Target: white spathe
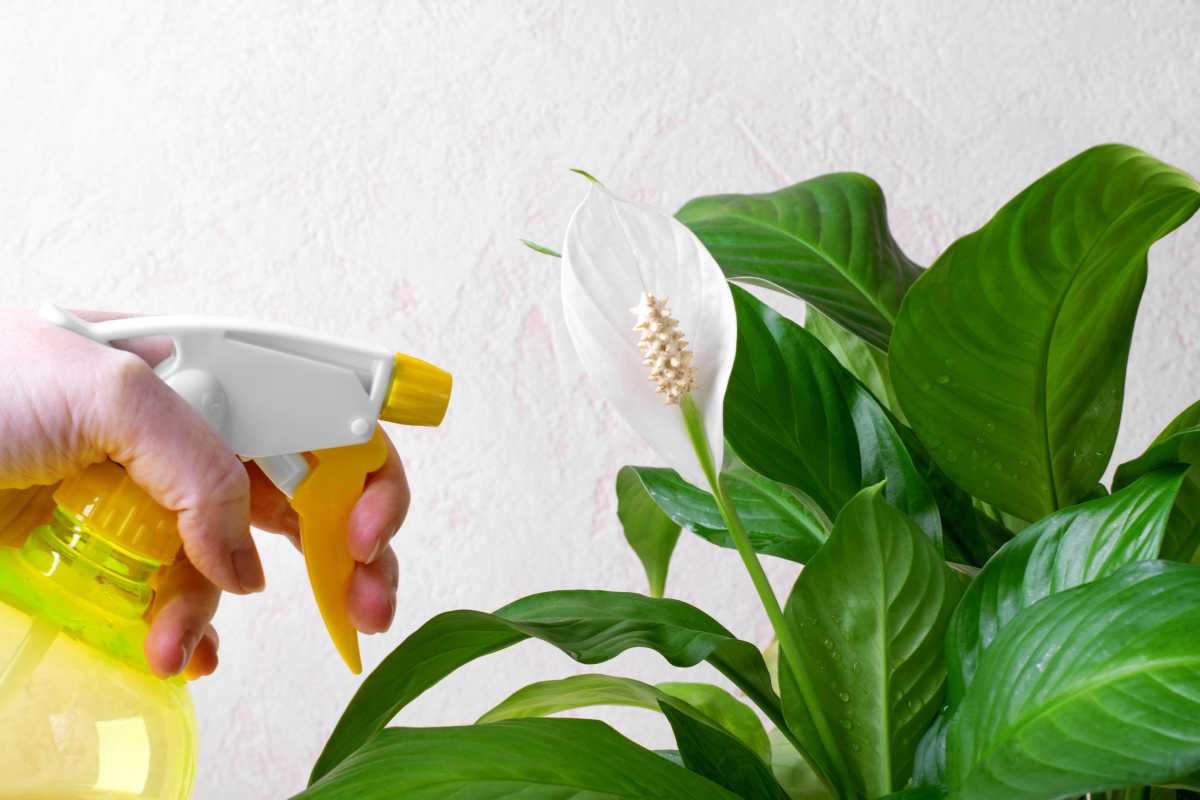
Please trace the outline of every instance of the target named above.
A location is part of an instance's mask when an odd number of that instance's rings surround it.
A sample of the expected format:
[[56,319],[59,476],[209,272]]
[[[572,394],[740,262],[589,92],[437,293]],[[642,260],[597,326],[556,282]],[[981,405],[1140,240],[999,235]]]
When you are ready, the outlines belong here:
[[617,197],[600,185],[594,183],[569,222],[563,248],[562,299],[567,329],[584,368],[601,393],[666,462],[690,482],[702,488],[708,487],[676,404],[666,404],[647,374],[630,310],[648,293],[669,302],[671,313],[690,344],[696,383],[691,393],[703,419],[715,465],[720,466],[724,450],[722,407],[736,351],[736,315],[727,281],[711,254],[688,228],[670,216]]

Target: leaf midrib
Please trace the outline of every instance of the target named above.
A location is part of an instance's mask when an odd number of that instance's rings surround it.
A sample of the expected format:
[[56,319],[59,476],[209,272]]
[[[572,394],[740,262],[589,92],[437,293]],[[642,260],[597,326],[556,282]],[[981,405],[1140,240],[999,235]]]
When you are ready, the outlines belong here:
[[[1136,200],[1106,224],[1082,256],[1077,260],[1069,278],[1053,310],[1048,334],[1041,348],[1039,363],[1042,367],[1038,372],[1038,383],[1036,395],[1037,407],[1041,409],[1040,423],[1048,470],[1051,511],[1069,504],[1072,499],[1068,497],[1060,503],[1058,483],[1055,472],[1054,453],[1049,431],[1050,410],[1048,406],[1048,379],[1050,351],[1056,337],[1062,309],[1071,292],[1071,288],[1100,244],[1106,239],[1110,231],[1134,212],[1163,201],[1173,199],[1175,193],[1167,192],[1145,200]],[[1062,188],[1061,183],[1055,194]]]
[[793,241],[817,256],[833,269],[835,273],[849,284],[874,309],[883,316],[890,326],[895,323],[895,314],[879,303],[872,293],[868,292],[856,277],[851,274],[848,268],[843,269],[833,258],[821,248],[810,243],[785,229],[761,220],[736,212],[727,212],[726,217],[771,231]]

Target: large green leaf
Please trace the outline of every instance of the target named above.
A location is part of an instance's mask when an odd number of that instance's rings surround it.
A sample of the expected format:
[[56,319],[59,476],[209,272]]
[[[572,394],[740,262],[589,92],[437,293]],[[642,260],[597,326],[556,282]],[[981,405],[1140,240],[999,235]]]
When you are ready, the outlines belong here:
[[744,279],[782,290],[802,298],[851,331],[885,351],[903,293],[921,270],[903,254],[888,229],[884,197],[878,185],[864,174],[842,173],[821,176],[769,194],[743,195],[729,194],[697,198],[684,205],[676,216],[698,236],[729,277]]
[[680,711],[721,729],[738,739],[764,762],[770,762],[770,744],[762,724],[755,712],[722,689],[711,684],[674,682],[651,685],[634,679],[598,674],[584,674],[561,679],[535,683],[521,688],[479,718],[478,723],[546,716],[564,711],[597,706],[628,706],[660,711],[660,704],[674,704]]
[[947,474],[972,495],[1030,521],[1084,498],[1094,487],[1110,457],[1119,422],[1130,336],[1145,280],[1148,247],[1190,217],[1200,205],[1200,186],[1190,177],[1131,147],[1108,145],[1091,149],[1046,174],[1002,208],[983,228],[955,242],[909,290],[897,320],[889,354],[892,379],[906,417]]
[[1058,511],[1030,526],[1002,548],[974,579],[954,614],[946,642],[949,675],[948,696],[952,706],[960,702],[990,644],[1021,610],[1048,596],[1111,574],[1127,564],[1157,557],[1171,509],[1183,477],[1183,468],[1173,465],[1151,472],[1114,494]]
[[813,335],[768,307],[741,288],[732,286],[738,320],[737,354],[725,400],[725,434],[731,447],[745,464],[760,474],[798,489],[814,500],[829,518],[836,518],[844,505],[862,488],[886,480],[884,493],[889,501],[910,515],[940,547],[941,527],[937,506],[890,419],[875,398],[845,369]]
[[663,597],[671,558],[680,534],[680,526],[665,514],[647,492],[634,467],[624,467],[618,473],[616,481],[617,512],[626,540],[641,562],[647,578],[650,596]]
[[643,748],[598,721],[569,719],[529,719],[474,726],[430,728],[392,728],[383,730],[293,800],[491,800],[502,797],[519,797],[523,800],[698,800],[738,800],[738,796],[661,756]]
[[683,602],[625,593],[597,591],[558,591],[533,595],[516,601],[493,614],[475,611],[454,611],[435,616],[392,651],[363,682],[342,715],[316,763],[310,781],[317,781],[384,727],[407,704],[450,673],[473,660],[533,637],[553,645],[581,663],[593,664],[608,660],[628,649],[642,647],[655,650],[674,666],[687,667],[706,660],[738,687],[778,726],[784,720],[762,656],[754,645],[737,639],[707,614]]
[[1200,598],[1200,568],[1171,562],[1139,562],[1099,580],[1044,599],[1018,614],[992,643],[950,727],[947,744],[947,777],[953,797],[974,800],[1041,800],[1115,787],[1163,783],[1200,767]]
[[1178,495],[1168,525],[1161,556],[1172,560],[1195,561],[1200,547],[1200,401],[1186,409],[1171,422],[1140,457],[1119,467],[1116,471],[1113,483],[1115,489],[1127,485],[1149,470],[1156,469],[1165,464],[1185,464],[1190,466]]
[[[722,480],[757,552],[803,563],[813,555],[827,537],[831,524],[822,511],[795,489],[760,475],[745,467],[724,471]],[[660,510],[675,524],[685,527],[711,543],[728,548],[734,545],[712,495],[683,480],[674,470],[648,467],[624,467],[618,475],[632,474]]]
[[814,307],[807,308],[803,326],[817,338],[844,367],[871,391],[872,395],[891,413],[904,422],[891,380],[886,353],[831,320]]
[[674,704],[664,702],[660,707],[673,730],[683,763],[690,770],[733,792],[740,797],[767,800],[790,800],[774,777],[768,764],[750,750],[739,740],[721,729],[699,720]]
[[[945,679],[943,636],[961,591],[958,578],[948,569],[930,541],[907,517],[884,500],[879,486],[860,492],[843,510],[827,543],[802,571],[788,600],[785,616],[798,637],[803,662],[800,669],[816,687],[811,703],[785,664],[780,669],[785,714],[793,732],[819,763],[829,763],[842,797],[878,797],[903,787],[910,777],[917,741],[940,707]],[[837,762],[850,766],[838,775]]]

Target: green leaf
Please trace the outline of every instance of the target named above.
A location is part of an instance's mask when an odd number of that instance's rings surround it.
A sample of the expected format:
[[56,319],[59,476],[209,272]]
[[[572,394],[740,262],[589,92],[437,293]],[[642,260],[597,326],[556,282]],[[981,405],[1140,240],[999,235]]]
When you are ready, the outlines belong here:
[[[827,537],[831,525],[822,511],[794,489],[742,467],[724,472],[722,480],[748,532],[752,545],[757,552],[803,563],[813,555]],[[649,496],[674,524],[685,527],[706,540],[721,547],[734,548],[734,544],[711,494],[683,480],[674,470],[648,467],[624,467],[617,480],[628,471],[634,475]]]
[[944,781],[946,740],[949,724],[953,713],[947,706],[943,708],[919,741],[914,759],[913,784],[917,786],[931,786],[940,784]]
[[1177,498],[1169,521],[1161,556],[1172,560],[1191,561],[1196,559],[1200,543],[1200,465],[1200,422],[1200,401],[1186,409],[1171,422],[1140,457],[1119,467],[1116,471],[1113,483],[1115,489],[1125,486],[1147,472],[1167,464],[1185,464],[1190,466]]
[[947,568],[929,540],[908,517],[883,500],[881,487],[871,487],[858,494],[843,510],[827,543],[801,572],[784,611],[798,638],[804,662],[799,668],[820,685],[815,708],[804,700],[790,670],[781,666],[784,711],[792,730],[818,761],[833,762],[828,753],[835,748],[851,767],[839,788],[844,797],[878,797],[904,786],[910,777],[917,742],[941,705],[945,676],[943,637],[961,590],[958,578]]
[[[626,466],[619,471],[616,479],[617,513],[627,541],[643,565],[649,586],[649,594],[654,597],[662,597],[665,589],[670,560],[680,534],[680,526],[663,512],[649,494],[636,468]],[[691,485],[679,479],[686,487]]]
[[815,308],[807,308],[803,326],[818,339],[842,365],[868,389],[880,404],[903,422],[903,417],[892,386],[886,353],[831,320]]
[[738,739],[758,757],[769,762],[770,746],[763,725],[754,711],[722,689],[711,684],[691,683],[665,683],[654,686],[633,679],[599,674],[585,674],[562,679],[535,683],[521,688],[478,719],[479,724],[514,719],[546,716],[564,711],[597,706],[628,706],[660,711],[660,703],[674,704],[680,711],[721,729]]
[[880,187],[867,176],[850,172],[821,176],[772,193],[749,195],[728,194],[697,198],[682,207],[676,217],[694,231],[730,278],[744,279],[799,296],[854,333],[885,351],[904,292],[920,272],[920,268],[905,256],[888,230],[885,201]]
[[643,800],[649,796],[665,800],[737,800],[738,796],[659,755],[637,745],[598,721],[569,719],[527,719],[475,726],[428,728],[392,728],[383,730],[293,800],[485,800],[518,796],[524,800]]
[[985,565],[964,595],[954,615],[946,641],[949,674],[948,695],[951,706],[957,705],[973,678],[987,648],[1021,610],[1052,594],[1101,578],[1130,563],[1156,558],[1174,500],[1182,481],[1183,469],[1175,465],[1148,474],[1117,493],[1058,511],[1025,529],[1005,546]]
[[561,254],[558,252],[548,247],[526,239],[520,239],[521,242],[527,247],[537,253],[557,258],[561,258]]
[[944,471],[967,492],[1023,519],[1033,520],[1086,497],[1105,469],[1117,434],[1131,333],[1146,276],[1147,252],[1152,244],[1189,218],[1200,205],[1200,186],[1191,177],[1131,147],[1110,144],[1088,150],[1045,175],[1002,208],[983,228],[955,242],[909,290],[895,326],[889,357],[894,386],[908,420]]
[[836,800],[830,791],[810,765],[790,742],[785,734],[776,727],[767,734],[771,744],[771,767],[775,778],[792,800]]
[[363,682],[342,715],[316,763],[310,781],[315,782],[376,734],[407,704],[453,671],[477,658],[498,651],[531,637],[555,646],[580,663],[596,665],[632,648],[645,647],[656,651],[675,667],[689,667],[706,660],[741,690],[777,725],[783,725],[782,713],[761,655],[755,646],[738,639],[705,613],[681,601],[606,591],[556,591],[528,596],[491,614],[475,611],[450,611],[432,618],[391,652]]
[[687,768],[744,798],[761,798],[765,800],[788,800],[787,795],[774,778],[769,766],[737,739],[718,728],[705,723],[688,714],[673,704],[664,702],[660,707],[672,727],[683,763]]
[[944,554],[947,560],[969,565],[982,566],[1012,535],[1003,523],[981,510],[974,499],[951,481],[933,461],[924,447],[909,428],[899,427],[898,431],[917,471],[921,476],[934,499],[940,514]]
[[881,800],[942,800],[948,797],[949,792],[946,786],[935,784],[915,787],[891,794]]
[[769,764],[771,760],[771,746],[759,717],[752,709],[719,687],[707,683],[689,682],[662,682],[655,685],[658,690],[700,712],[703,716],[700,721],[711,721],[718,728],[725,731],[739,740],[760,759]]
[[1124,786],[1163,783],[1200,766],[1200,651],[1197,621],[1200,616],[1200,568],[1171,562],[1139,562],[1092,583],[1048,597],[1018,614],[992,643],[950,727],[947,743],[947,778],[954,797],[975,800],[1041,800]]
[[844,505],[862,488],[886,480],[884,494],[890,502],[909,515],[941,547],[941,526],[937,507],[888,415],[870,393],[808,331],[769,308],[740,287],[732,286],[738,320],[737,354],[725,400],[725,433],[730,446],[747,466],[770,479],[795,487],[814,500],[829,518],[836,518]]

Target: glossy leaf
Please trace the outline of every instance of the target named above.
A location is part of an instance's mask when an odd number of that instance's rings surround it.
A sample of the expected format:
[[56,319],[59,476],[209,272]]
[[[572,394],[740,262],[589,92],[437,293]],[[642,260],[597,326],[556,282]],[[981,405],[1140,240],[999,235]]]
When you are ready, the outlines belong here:
[[680,711],[721,729],[738,739],[752,752],[767,763],[770,758],[770,747],[764,727],[755,712],[720,688],[710,684],[690,683],[663,683],[655,686],[632,679],[598,674],[584,674],[557,680],[538,682],[522,688],[480,717],[479,724],[506,720],[546,716],[564,711],[600,706],[628,706],[660,711],[660,704],[674,704]]
[[645,800],[647,787],[653,787],[654,797],[664,800],[737,800],[738,796],[659,755],[637,745],[598,721],[567,719],[528,719],[465,727],[391,728],[382,731],[300,794],[294,800],[486,800],[518,796],[524,800]]
[[940,547],[941,527],[937,506],[892,423],[875,398],[809,332],[766,306],[744,290],[734,286],[733,293],[738,319],[737,355],[725,402],[726,434],[731,447],[745,464],[762,475],[796,488],[814,500],[829,518],[836,518],[844,505],[861,489],[884,480],[886,499],[911,516]]
[[1182,467],[1170,466],[1148,474],[1117,493],[1059,511],[1030,526],[1001,549],[974,579],[954,614],[946,643],[949,673],[948,695],[951,705],[957,705],[969,685],[988,647],[1010,621],[1023,609],[1048,596],[1108,575],[1128,564],[1157,557],[1171,509],[1183,476]]
[[1184,464],[1190,467],[1175,502],[1163,544],[1162,557],[1182,561],[1194,561],[1200,548],[1200,403],[1195,403],[1177,416],[1163,431],[1140,457],[1119,467],[1116,471],[1113,482],[1115,489],[1125,486],[1147,472],[1167,464]]
[[741,798],[761,798],[765,800],[788,800],[787,795],[774,778],[769,766],[736,738],[717,727],[704,723],[672,703],[663,703],[661,709],[672,728],[683,763],[688,769],[733,792]]
[[1200,765],[1200,622],[1200,568],[1171,562],[1140,562],[1100,580],[1051,596],[1020,612],[993,641],[948,731],[947,776],[953,797],[974,800],[1043,800],[1117,787],[1163,783]]
[[961,591],[958,578],[947,568],[929,540],[908,517],[883,500],[880,486],[859,493],[840,513],[830,539],[800,574],[786,606],[786,617],[798,635],[803,660],[801,670],[819,684],[814,706],[805,700],[790,670],[780,667],[785,714],[792,730],[819,762],[834,763],[839,759],[850,766],[840,788],[842,796],[874,798],[905,786],[910,776],[917,742],[941,705],[945,679],[943,636]]
[[1030,521],[1086,497],[1106,467],[1117,434],[1131,332],[1145,280],[1148,247],[1190,217],[1200,205],[1200,186],[1189,176],[1131,147],[1109,145],[1091,149],[1046,174],[1002,208],[983,228],[955,242],[909,290],[896,323],[889,356],[893,383],[906,416],[941,468],[970,494]]
[[912,781],[915,786],[936,786],[943,782],[945,774],[945,754],[948,729],[953,713],[948,707],[943,707],[919,741],[915,756]]
[[707,485],[676,405],[666,405],[647,375],[631,308],[638,305],[645,291],[669,301],[669,309],[691,346],[696,383],[690,394],[700,412],[716,465],[723,461],[722,405],[736,346],[736,321],[727,281],[710,254],[690,230],[671,217],[614,196],[602,186],[594,184],[570,220],[563,245],[562,296],[566,326],[583,367],[604,397],[669,465],[698,487]]
[[804,327],[817,338],[844,367],[868,389],[880,404],[904,422],[891,380],[886,353],[831,320],[814,307],[806,309]]
[[799,296],[840,324],[884,351],[904,293],[921,269],[904,255],[888,229],[885,201],[880,187],[868,177],[857,173],[838,173],[821,176],[772,193],[747,195],[727,194],[697,198],[684,205],[676,216],[697,234],[729,277],[749,280]]
[[[724,471],[722,480],[757,552],[803,563],[815,553],[827,536],[831,524],[820,509],[796,490],[743,468]],[[693,486],[672,470],[648,467],[624,467],[620,474],[632,473],[656,505],[674,524],[682,526],[708,541],[722,547],[733,548],[734,544],[711,494]]]
[[[664,513],[651,497],[634,467],[624,467],[618,473],[616,482],[617,504],[617,515],[621,523],[626,540],[641,562],[649,585],[649,594],[654,597],[663,597],[671,558],[680,534],[680,526]],[[679,478],[679,483],[697,492],[701,491]]]
[[737,639],[707,614],[683,602],[625,593],[577,590],[541,593],[523,598],[491,614],[475,611],[449,611],[431,619],[399,645],[368,676],[349,703],[313,769],[312,782],[320,779],[389,723],[403,707],[446,676],[471,661],[532,637],[547,642],[583,664],[598,664],[634,647],[654,649],[675,667],[688,667],[706,660],[740,689],[776,724],[782,724],[782,714],[761,654],[754,645]]

